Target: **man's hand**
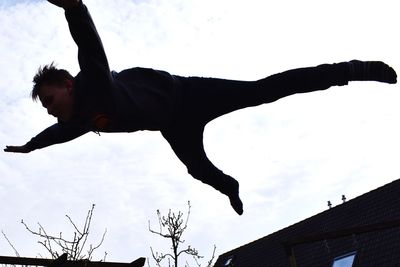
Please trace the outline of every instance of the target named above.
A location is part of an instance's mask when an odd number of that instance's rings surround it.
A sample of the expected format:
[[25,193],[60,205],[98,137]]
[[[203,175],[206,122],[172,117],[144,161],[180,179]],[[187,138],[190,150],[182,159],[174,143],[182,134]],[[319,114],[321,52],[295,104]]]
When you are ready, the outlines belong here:
[[66,9],[75,7],[79,4],[81,0],[49,0],[47,1],[59,7]]
[[24,145],[22,146],[5,146],[7,147],[3,150],[6,152],[21,153],[28,153],[31,151]]

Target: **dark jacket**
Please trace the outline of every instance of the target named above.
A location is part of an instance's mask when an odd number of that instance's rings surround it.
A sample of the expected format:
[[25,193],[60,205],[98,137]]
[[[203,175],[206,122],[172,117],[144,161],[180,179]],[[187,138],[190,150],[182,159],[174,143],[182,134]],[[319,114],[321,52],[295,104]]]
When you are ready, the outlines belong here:
[[74,79],[73,89],[75,104],[73,118],[67,122],[58,122],[43,131],[26,144],[30,150],[34,150],[55,144],[69,141],[90,131],[101,132],[131,132],[141,130],[160,130],[166,127],[172,120],[176,106],[181,102],[181,96],[178,79],[167,72],[144,68],[135,68],[124,70],[120,72],[110,71],[106,55],[100,38],[86,6],[81,1],[79,6],[66,10],[65,14],[72,37],[78,47],[78,56],[80,71]]

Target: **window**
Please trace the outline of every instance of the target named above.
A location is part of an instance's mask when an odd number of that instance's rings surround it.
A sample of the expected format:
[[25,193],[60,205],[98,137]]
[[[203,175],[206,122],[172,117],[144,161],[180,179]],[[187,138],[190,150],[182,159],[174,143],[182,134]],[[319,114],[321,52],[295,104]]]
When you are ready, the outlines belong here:
[[335,258],[333,262],[332,267],[352,267],[353,265],[354,259],[356,255],[356,252],[354,252]]
[[224,267],[229,267],[233,266],[233,256],[228,257],[224,262],[224,266],[223,264]]

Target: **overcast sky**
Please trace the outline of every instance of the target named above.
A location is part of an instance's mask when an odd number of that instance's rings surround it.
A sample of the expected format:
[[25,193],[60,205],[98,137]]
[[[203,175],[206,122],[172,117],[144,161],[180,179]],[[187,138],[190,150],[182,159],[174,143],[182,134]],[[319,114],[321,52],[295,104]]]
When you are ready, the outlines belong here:
[[[158,132],[140,132],[128,134],[88,134],[74,141],[26,154],[0,153],[0,230],[4,231],[22,256],[34,258],[37,254],[48,255],[20,223],[21,218],[35,229],[38,221],[51,233],[64,232],[66,236],[71,229],[64,215],[68,214],[79,224],[83,224],[86,213],[92,203],[96,204],[92,230],[93,243],[97,242],[106,227],[108,231],[102,248],[94,259],[101,259],[103,250],[108,252],[108,260],[128,262],[140,257],[150,257],[150,247],[165,252],[170,244],[148,232],[148,219],[156,229],[157,224],[156,209],[166,213],[169,208],[186,212],[188,199],[193,207],[185,240],[207,257],[211,254],[213,243],[217,246],[218,255],[290,225],[327,209],[327,200],[338,206],[344,193],[349,200],[400,177],[399,150],[400,86],[371,82],[354,82],[345,87],[335,87],[327,91],[291,96],[270,104],[229,114],[210,123],[205,130],[205,148],[211,160],[221,169],[239,180],[241,197],[244,203],[244,214],[240,217],[232,210],[226,197],[188,175],[183,164],[176,157]],[[201,76],[248,80],[258,79],[288,69],[357,59],[368,60],[383,60],[400,71],[398,0],[275,1],[255,0],[85,0],[104,43],[111,68],[118,71],[133,66],[151,67],[186,76]],[[77,49],[69,34],[63,11],[43,1],[1,0],[0,9],[0,139],[1,146],[22,145],[54,121],[39,104],[30,100],[31,80],[39,66],[53,61],[73,74],[78,72]],[[0,235],[0,255],[13,255],[13,250]]]

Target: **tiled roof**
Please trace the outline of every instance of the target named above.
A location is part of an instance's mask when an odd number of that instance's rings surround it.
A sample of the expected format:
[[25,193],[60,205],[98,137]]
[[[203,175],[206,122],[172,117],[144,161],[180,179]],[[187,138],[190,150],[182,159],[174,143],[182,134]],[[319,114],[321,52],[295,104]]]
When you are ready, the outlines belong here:
[[[309,218],[272,234],[221,255],[216,262],[215,267],[223,266],[230,257],[234,257],[232,262],[234,267],[270,267],[289,266],[289,260],[283,245],[284,241],[292,241],[301,237],[305,237],[317,234],[330,233],[347,229],[356,229],[361,226],[380,225],[385,222],[400,220],[400,179],[393,182]],[[396,227],[365,233],[360,233],[338,238],[334,238],[294,245],[293,250],[296,261],[298,267],[323,266],[331,266],[334,258],[356,250],[357,252],[353,266],[400,266],[400,227]]]

